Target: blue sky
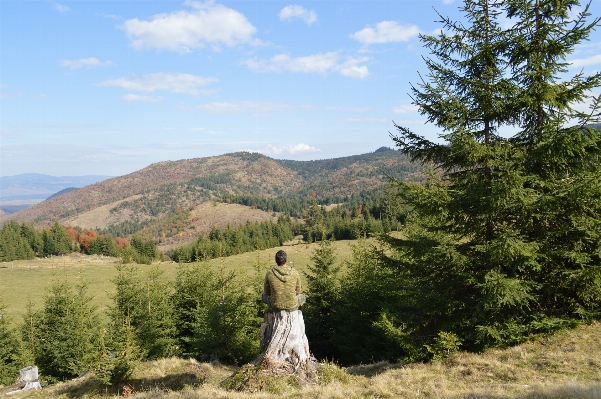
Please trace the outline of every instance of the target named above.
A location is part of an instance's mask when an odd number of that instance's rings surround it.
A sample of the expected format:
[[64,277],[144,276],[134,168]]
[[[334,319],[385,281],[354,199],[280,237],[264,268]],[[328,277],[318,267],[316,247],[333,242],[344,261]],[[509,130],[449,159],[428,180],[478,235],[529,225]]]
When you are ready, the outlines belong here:
[[[394,146],[388,134],[394,131],[393,120],[433,139],[437,137],[437,129],[427,124],[411,104],[409,84],[418,82],[418,72],[426,70],[421,56],[427,55],[417,36],[440,28],[434,9],[455,19],[461,19],[458,0],[380,1],[139,1],[0,1],[0,176],[32,172],[56,175],[124,175],[158,161],[212,156],[241,150],[256,151],[275,158],[304,160],[330,158],[371,152],[381,146]],[[590,41],[578,47],[570,60],[589,74],[601,66],[601,34],[594,32]],[[601,0],[592,2],[593,15],[601,15]]]

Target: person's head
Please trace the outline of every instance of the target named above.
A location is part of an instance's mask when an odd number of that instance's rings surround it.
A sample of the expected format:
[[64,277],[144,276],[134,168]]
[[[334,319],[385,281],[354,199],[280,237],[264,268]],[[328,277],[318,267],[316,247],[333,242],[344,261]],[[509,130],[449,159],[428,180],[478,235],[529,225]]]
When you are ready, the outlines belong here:
[[279,266],[285,265],[287,262],[287,255],[285,251],[281,250],[280,250],[276,253],[275,258],[276,264]]

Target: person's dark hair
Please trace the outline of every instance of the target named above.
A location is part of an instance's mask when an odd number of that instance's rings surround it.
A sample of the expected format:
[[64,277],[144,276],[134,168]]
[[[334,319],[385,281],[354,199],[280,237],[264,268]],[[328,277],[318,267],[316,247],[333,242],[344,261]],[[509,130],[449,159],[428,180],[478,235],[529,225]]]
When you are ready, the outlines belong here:
[[277,265],[280,266],[286,263],[287,259],[287,255],[285,251],[281,250],[280,250],[276,253],[275,258],[275,260]]

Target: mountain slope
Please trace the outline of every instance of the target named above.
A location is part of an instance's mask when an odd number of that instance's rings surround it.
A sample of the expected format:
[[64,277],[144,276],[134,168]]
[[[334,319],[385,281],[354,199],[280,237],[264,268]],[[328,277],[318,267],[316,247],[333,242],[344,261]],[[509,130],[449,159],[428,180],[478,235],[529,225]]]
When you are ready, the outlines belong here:
[[[144,229],[157,239],[159,235],[180,234],[183,229],[192,228],[196,221],[195,232],[209,228],[202,220],[206,211],[198,211],[203,203],[218,201],[228,196],[245,195],[267,198],[336,198],[341,201],[357,193],[372,190],[387,182],[386,173],[402,180],[419,179],[419,167],[394,151],[381,151],[374,153],[326,160],[310,161],[275,160],[260,154],[241,152],[212,157],[160,162],[130,174],[105,180],[55,197],[8,216],[0,217],[0,222],[10,219],[32,223],[38,226],[47,226],[56,220],[64,224],[71,224],[84,228],[105,228],[122,225],[123,231],[132,232]],[[226,213],[229,217],[220,224],[243,223],[247,220],[264,220],[272,216],[256,214],[241,216],[228,211],[235,208],[230,207]]]

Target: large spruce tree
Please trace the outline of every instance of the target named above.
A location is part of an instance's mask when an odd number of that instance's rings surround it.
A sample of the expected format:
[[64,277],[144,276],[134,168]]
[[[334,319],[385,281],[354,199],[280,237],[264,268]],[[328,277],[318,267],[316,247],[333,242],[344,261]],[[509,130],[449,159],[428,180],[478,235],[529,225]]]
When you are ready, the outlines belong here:
[[[412,98],[422,114],[441,131],[439,142],[431,141],[401,126],[393,138],[402,152],[430,167],[426,184],[399,183],[402,198],[411,208],[402,239],[384,238],[393,251],[385,260],[386,266],[398,271],[398,303],[383,311],[378,326],[413,358],[428,357],[433,347],[442,348],[446,342],[455,349],[460,341],[465,348],[473,349],[517,343],[533,334],[548,332],[600,315],[601,289],[600,239],[601,235],[601,169],[599,162],[601,135],[586,125],[597,118],[596,100],[589,93],[601,84],[601,76],[568,75],[566,58],[598,23],[598,19],[586,24],[588,6],[577,14],[578,0],[465,0],[461,9],[467,19],[460,23],[442,17],[443,28],[440,36],[420,36],[431,57],[425,59],[428,71],[421,84],[412,88]],[[574,107],[592,100],[593,105],[589,113],[578,112]]]

